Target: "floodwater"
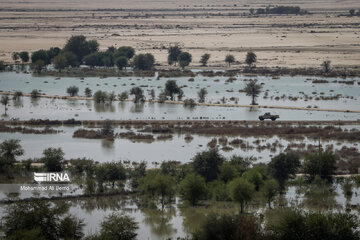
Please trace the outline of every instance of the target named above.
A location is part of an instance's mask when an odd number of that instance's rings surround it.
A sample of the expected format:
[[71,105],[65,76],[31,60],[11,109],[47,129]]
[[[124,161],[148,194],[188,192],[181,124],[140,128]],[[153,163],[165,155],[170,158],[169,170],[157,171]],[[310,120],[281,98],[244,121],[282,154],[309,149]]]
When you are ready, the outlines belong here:
[[[106,119],[119,120],[144,120],[148,119],[165,120],[194,119],[225,120],[258,120],[258,117],[266,112],[279,115],[281,120],[356,120],[360,119],[360,113],[333,112],[300,110],[274,109],[268,109],[262,108],[258,109],[237,107],[203,106],[197,106],[193,108],[185,107],[180,104],[172,104],[150,103],[148,102],[136,104],[132,102],[114,102],[110,104],[97,104],[93,101],[53,99],[46,98],[32,99],[28,97],[24,97],[18,101],[12,101],[8,107],[7,116],[1,115],[3,119],[17,118],[21,120],[38,119],[64,120],[72,118],[80,120],[102,120]],[[0,113],[4,113],[4,108],[0,108]]]
[[[157,74],[153,77],[109,77],[105,78],[93,77],[87,77],[83,79],[76,77],[63,77],[59,79],[52,76],[38,76],[29,74],[12,72],[2,72],[0,75],[0,90],[7,91],[21,91],[29,94],[33,89],[37,89],[46,94],[63,96],[67,95],[66,90],[69,86],[75,86],[79,87],[79,95],[84,95],[84,91],[88,86],[93,92],[100,90],[111,92],[113,91],[118,94],[124,91],[128,91],[135,86],[143,87],[145,96],[149,98],[150,90],[154,89],[156,96],[162,91],[167,80],[171,79],[177,81],[178,86],[182,87],[186,98],[192,98],[197,99],[197,93],[200,88],[206,88],[208,92],[206,102],[211,102],[213,103],[220,102],[224,96],[227,103],[250,104],[251,98],[244,93],[238,91],[244,89],[248,79],[257,79],[258,83],[262,85],[262,92],[258,99],[258,104],[263,105],[295,106],[298,107],[317,106],[320,108],[325,108],[359,110],[360,100],[360,78],[351,78],[345,80],[341,78],[328,78],[301,76],[282,76],[278,79],[273,79],[267,76],[248,77],[241,75],[236,76],[232,82],[226,82],[229,77],[205,77],[201,75],[194,77],[194,81],[189,81],[189,77],[165,78],[157,79]],[[339,100],[321,100],[322,97],[333,97],[340,94]],[[311,83],[315,79],[327,80],[329,83]],[[353,84],[338,83],[339,81],[353,82]],[[263,98],[266,94],[267,98]],[[317,96],[320,100],[316,100]]]
[[[117,138],[113,141],[96,139],[74,138],[72,136],[74,131],[82,127],[66,127],[62,126],[53,128],[61,132],[54,134],[42,134],[0,133],[0,139],[4,140],[9,139],[20,139],[25,152],[21,159],[36,158],[40,158],[44,149],[51,147],[61,147],[65,154],[66,159],[82,158],[84,157],[101,162],[128,160],[135,162],[145,161],[150,166],[165,161],[174,160],[183,163],[189,162],[197,153],[208,149],[207,145],[214,137],[218,138],[221,136],[206,136],[194,134],[191,142],[185,140],[185,134],[172,134],[173,138],[165,141],[157,140],[152,142],[146,141],[134,141],[127,139]],[[266,137],[245,137],[236,136],[227,136],[228,143],[234,139],[239,138],[243,140],[248,148],[239,148],[229,145],[234,150],[228,151],[223,151],[221,144],[219,147],[220,151],[224,156],[229,157],[235,154],[244,157],[252,158],[256,162],[269,162],[272,156],[277,154],[286,149],[289,144],[299,144],[303,143],[317,145],[319,141],[310,139],[298,140],[294,139],[290,140],[280,138],[276,136],[268,138]],[[332,145],[334,151],[340,149],[344,146],[357,148],[360,152],[360,145],[353,142],[343,141],[322,141],[322,145],[325,150],[328,146]],[[114,132],[123,132],[127,130],[116,127]],[[275,148],[266,147],[274,144],[277,143]],[[342,126],[351,129],[357,126]],[[130,130],[136,132],[135,128]],[[259,143],[254,142],[259,139]]]
[[[126,196],[110,196],[103,197],[68,200],[65,201],[70,205],[69,212],[79,218],[84,220],[85,225],[84,230],[85,235],[95,234],[99,229],[100,224],[104,217],[112,213],[117,213],[127,215],[133,218],[139,224],[138,235],[138,239],[164,239],[182,237],[189,235],[194,231],[199,228],[207,215],[212,212],[225,213],[233,213],[239,211],[238,205],[233,202],[212,202],[210,207],[205,202],[205,206],[191,207],[182,204],[180,199],[177,198],[175,203],[167,207],[162,211],[157,209],[142,207],[138,204],[140,200],[136,197]],[[304,209],[321,210],[331,210],[337,212],[343,212],[350,206],[358,206],[360,202],[359,196],[360,190],[357,186],[353,188],[353,195],[350,197],[345,197],[340,183],[334,183],[331,191],[327,194],[322,194],[331,189],[328,186],[321,188],[321,194],[314,192],[306,193],[301,187],[293,186],[289,187],[287,192],[283,197],[279,197],[274,201],[275,205],[290,206],[294,208],[300,207]],[[264,214],[268,210],[265,199],[258,199],[258,205],[248,205],[247,211],[251,212]],[[0,203],[0,214],[2,217],[5,212],[6,205]],[[359,215],[357,207],[351,207],[351,213]]]

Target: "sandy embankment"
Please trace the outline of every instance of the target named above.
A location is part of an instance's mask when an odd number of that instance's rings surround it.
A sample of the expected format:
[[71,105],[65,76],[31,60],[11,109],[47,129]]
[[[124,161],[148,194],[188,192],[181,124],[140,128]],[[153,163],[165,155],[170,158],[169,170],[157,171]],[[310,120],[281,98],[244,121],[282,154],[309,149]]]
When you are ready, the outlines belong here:
[[[255,108],[261,108],[278,109],[297,110],[316,111],[337,112],[356,113],[360,113],[360,110],[337,109],[321,108],[311,108],[301,107],[285,106],[263,105],[252,105],[232,104],[228,104],[206,103],[196,103],[197,106],[207,106],[228,107],[232,107]],[[39,97],[46,98],[58,99],[81,100],[91,100],[92,102],[93,98],[92,97],[74,96],[75,97],[65,96],[53,95],[49,95],[43,94],[45,95],[39,95]],[[184,102],[182,101],[174,101],[166,100],[165,103],[172,104],[184,104]],[[6,92],[0,91],[0,95],[13,95],[16,93],[12,92]],[[23,93],[23,96],[30,97],[31,97],[31,94],[27,93]],[[160,102],[157,100],[146,100],[146,102]],[[126,99],[125,101],[131,102],[134,99]],[[118,101],[120,100],[116,100],[114,101]]]

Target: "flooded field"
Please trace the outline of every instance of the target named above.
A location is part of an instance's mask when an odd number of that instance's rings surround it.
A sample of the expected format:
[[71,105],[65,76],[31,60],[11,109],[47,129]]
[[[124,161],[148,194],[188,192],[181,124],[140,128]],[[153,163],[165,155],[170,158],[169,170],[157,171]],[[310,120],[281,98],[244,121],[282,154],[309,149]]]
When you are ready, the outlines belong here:
[[156,97],[162,91],[167,80],[172,79],[177,81],[178,86],[180,86],[184,92],[186,98],[192,98],[197,99],[197,92],[202,88],[206,88],[208,93],[206,98],[206,102],[211,103],[227,103],[250,104],[250,97],[246,96],[246,93],[241,92],[249,79],[257,79],[258,84],[262,85],[262,92],[257,101],[259,105],[291,106],[298,107],[313,107],[333,109],[359,110],[360,100],[360,79],[356,78],[330,78],[299,76],[281,76],[275,79],[265,76],[254,76],[250,77],[241,75],[234,77],[207,77],[199,75],[193,78],[188,77],[166,78],[157,79],[157,74],[153,77],[109,77],[105,78],[93,77],[78,78],[74,77],[66,77],[58,78],[51,76],[36,76],[29,74],[10,72],[0,73],[0,90],[5,91],[21,91],[25,93],[29,93],[34,89],[39,89],[43,94],[65,96],[67,87],[75,85],[79,88],[79,95],[83,96],[85,88],[90,88],[93,92],[100,90],[111,92],[113,91],[118,94],[124,91],[128,91],[135,86],[142,87],[147,98],[149,98],[150,90],[154,89]]
[[[209,213],[213,212],[218,213],[228,213],[240,211],[238,205],[232,202],[206,202],[204,205],[195,207],[185,207],[177,197],[175,203],[168,207],[163,211],[150,208],[142,207],[140,203],[140,199],[134,196],[113,196],[109,197],[87,198],[81,198],[74,200],[58,200],[65,201],[69,206],[68,212],[74,214],[79,218],[84,220],[85,226],[83,232],[87,235],[96,233],[99,229],[100,223],[104,217],[114,212],[119,213],[133,217],[139,225],[138,234],[138,239],[162,239],[182,237],[189,235],[199,227]],[[353,188],[354,193],[352,197],[345,197],[340,183],[335,183],[333,187],[328,186],[321,189],[325,191],[332,189],[327,195],[320,195],[315,192],[307,192],[300,186],[293,186],[289,187],[285,195],[276,199],[275,204],[297,208],[297,207],[315,210],[326,210],[328,206],[334,211],[338,211],[342,212],[350,206],[357,206],[360,202],[358,195],[360,194],[360,188]],[[257,214],[265,214],[269,210],[265,203],[261,199],[257,199],[253,204],[249,206],[248,211]],[[350,211],[359,216],[359,207],[351,207]],[[0,204],[0,216],[5,212],[6,205]],[[327,202],[325,204],[318,202]]]
[[[149,167],[154,167],[164,161],[174,160],[183,163],[190,162],[196,153],[209,149],[211,140],[215,139],[220,151],[224,156],[229,157],[235,154],[252,159],[254,163],[264,162],[268,163],[272,156],[289,149],[302,151],[318,145],[318,139],[288,139],[277,136],[265,137],[252,137],[237,135],[225,136],[192,134],[192,140],[186,139],[186,134],[171,134],[170,138],[162,140],[156,139],[160,134],[154,134],[154,140],[134,140],[121,138],[117,138],[113,141],[97,139],[73,138],[73,132],[82,127],[56,127],[55,130],[60,132],[56,134],[32,134],[12,133],[0,132],[0,138],[4,140],[11,139],[21,139],[20,143],[25,151],[22,159],[35,158],[40,158],[44,149],[51,147],[61,147],[65,153],[66,159],[72,159],[85,157],[99,162],[120,161],[147,162]],[[333,140],[323,139],[321,141],[323,149],[330,149],[337,152],[343,148],[354,148],[360,151],[360,145],[355,142],[344,140]],[[118,133],[131,131],[135,133],[139,133],[137,129],[123,129],[116,127],[114,133]],[[342,129],[358,129],[358,125],[343,125]],[[241,145],[231,144],[234,139],[241,139]]]

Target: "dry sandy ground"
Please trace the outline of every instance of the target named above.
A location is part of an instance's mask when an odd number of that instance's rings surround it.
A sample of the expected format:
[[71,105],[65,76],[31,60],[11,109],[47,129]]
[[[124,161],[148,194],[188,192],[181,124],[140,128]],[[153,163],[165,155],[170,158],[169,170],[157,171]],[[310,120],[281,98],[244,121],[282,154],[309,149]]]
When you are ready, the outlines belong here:
[[[360,0],[328,0],[312,1],[308,0],[290,1],[261,0],[255,1],[199,1],[182,1],[160,0],[153,1],[109,0],[100,1],[90,0],[69,1],[65,0],[9,0],[0,2],[0,60],[11,61],[11,53],[15,51],[32,51],[53,46],[62,47],[67,39],[72,35],[83,34],[89,38],[98,40],[103,50],[112,45],[118,46],[127,45],[135,47],[138,52],[152,52],[159,64],[166,65],[167,47],[173,44],[178,44],[193,55],[192,67],[199,66],[200,56],[204,53],[211,53],[210,66],[225,67],[224,59],[227,54],[232,53],[238,61],[233,67],[238,67],[243,64],[246,52],[250,49],[258,54],[258,66],[305,67],[320,66],[321,62],[329,58],[335,66],[358,67],[360,62],[360,17],[345,16],[350,9],[360,9]],[[249,16],[249,9],[268,6],[269,5],[297,5],[313,14],[298,16],[293,15]]]

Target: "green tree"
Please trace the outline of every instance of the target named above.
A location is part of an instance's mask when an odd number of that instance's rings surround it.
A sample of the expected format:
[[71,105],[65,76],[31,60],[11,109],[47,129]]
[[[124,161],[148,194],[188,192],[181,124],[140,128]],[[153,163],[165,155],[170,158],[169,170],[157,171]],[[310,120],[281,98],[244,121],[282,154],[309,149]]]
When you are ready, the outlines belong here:
[[255,53],[251,51],[247,53],[245,61],[248,65],[250,67],[257,61],[257,57]]
[[191,205],[196,205],[198,201],[206,196],[207,192],[206,184],[204,178],[196,174],[192,173],[187,175],[186,176],[181,182],[180,185],[180,189],[183,199],[189,201]]
[[285,181],[294,176],[300,166],[300,162],[299,158],[296,154],[292,153],[280,153],[280,154],[272,158],[268,166],[269,173],[279,182],[280,188],[282,190],[284,190],[285,186]]
[[271,208],[271,204],[274,199],[276,196],[280,191],[280,187],[278,183],[275,179],[270,179],[265,181],[263,186],[262,189],[262,195],[266,198],[269,208]]
[[165,85],[165,92],[167,96],[169,96],[171,101],[174,101],[174,94],[178,94],[180,93],[180,89],[177,84],[176,81],[177,80],[168,80]]
[[153,68],[155,61],[155,59],[153,55],[149,53],[145,54],[139,54],[134,57],[133,62],[134,68],[137,70],[150,70]]
[[126,59],[130,59],[134,56],[135,52],[134,48],[133,48],[129,46],[121,46],[123,47],[119,47],[116,51],[114,55],[115,58],[117,58],[121,56],[128,58]]
[[103,103],[107,101],[108,99],[108,94],[104,91],[99,90],[95,92],[93,96],[93,98],[96,104],[97,103]]
[[168,64],[170,65],[175,64],[176,67],[176,62],[178,61],[178,57],[180,54],[182,52],[180,47],[178,46],[171,46],[170,48],[169,46],[168,53]]
[[48,148],[43,151],[43,156],[41,159],[41,160],[44,164],[46,169],[50,172],[58,172],[62,171],[62,166],[64,163],[64,153],[61,148]]
[[37,89],[33,89],[30,95],[31,95],[31,98],[35,99],[39,97],[40,93]]
[[9,99],[8,95],[4,95],[2,96],[0,101],[3,106],[4,104],[5,111],[4,115],[7,115],[7,105],[8,105],[10,101],[10,97]]
[[266,239],[262,230],[261,223],[256,217],[251,215],[237,214],[218,214],[212,213],[206,217],[204,221],[194,234],[192,239],[201,240],[262,240]]
[[337,168],[336,165],[337,161],[337,157],[331,152],[320,152],[322,153],[317,153],[311,154],[305,157],[303,165],[304,171],[306,175],[307,173],[312,181],[314,179],[316,175],[318,175],[323,179],[328,178],[326,179],[330,179],[331,177],[335,172]]
[[84,92],[85,96],[89,98],[90,97],[92,96],[92,90],[91,89],[87,87],[88,88],[85,88]]
[[261,85],[256,84],[256,81],[252,80],[250,80],[246,85],[244,90],[245,90],[247,96],[251,96],[252,97],[252,101],[251,105],[256,105],[256,98],[257,98],[261,91]]
[[4,172],[8,169],[13,167],[13,166],[16,161],[16,157],[19,156],[23,155],[24,151],[20,144],[20,140],[12,139],[8,139],[10,140],[4,140],[0,145],[0,172]]
[[192,162],[193,166],[195,172],[204,177],[207,182],[217,179],[219,173],[219,169],[221,165],[222,165],[224,161],[224,157],[220,154],[217,148],[216,148],[206,151],[202,151],[204,152],[197,153]]
[[113,213],[106,217],[105,217],[101,224],[100,228],[101,228],[99,235],[96,239],[109,240],[135,240],[137,236],[136,232],[138,228],[138,224],[134,221],[134,219],[130,217],[125,215],[121,215],[116,213]]
[[350,16],[355,16],[355,9],[350,9],[349,12]]
[[207,66],[207,63],[210,58],[211,55],[207,53],[206,53],[202,55],[200,61],[200,62],[202,65],[203,66]]
[[105,180],[111,183],[113,188],[115,187],[115,183],[116,181],[125,180],[126,178],[126,171],[124,167],[121,162],[107,162],[102,164],[103,166],[102,170],[106,170],[103,173],[105,177]]
[[81,35],[77,35],[79,36],[71,36],[68,40],[64,47],[64,51],[66,52],[66,51],[74,53],[77,57],[78,62],[81,62],[84,56],[97,51],[98,45],[95,40],[90,42],[87,41],[85,36]]
[[126,66],[128,62],[128,58],[124,56],[118,56],[120,57],[116,58],[115,63],[119,70],[122,70],[125,66],[126,68]]
[[66,205],[62,204],[53,204],[48,201],[33,200],[33,201],[20,202],[10,205],[7,209],[1,220],[3,221],[2,229],[6,239],[35,239],[39,240],[76,239],[81,239],[83,236],[82,230],[84,225],[82,220],[79,220],[71,215],[67,215],[66,213],[68,209]]
[[86,65],[92,67],[92,68],[96,66],[103,66],[104,64],[103,59],[104,55],[102,53],[98,52],[94,52],[94,53],[89,54],[83,57],[83,61],[85,64]]
[[66,58],[67,66],[76,67],[78,67],[80,64],[78,60],[76,55],[74,53],[70,52],[64,52],[60,54]]
[[250,183],[246,180],[242,178],[237,178],[230,182],[229,189],[230,187],[230,195],[233,201],[240,203],[240,212],[243,213],[244,208],[247,203],[251,200],[255,191],[255,187],[254,184]]
[[323,63],[321,65],[323,69],[324,74],[325,73],[329,73],[331,69],[331,61],[327,60],[325,61],[323,61]]
[[114,132],[113,121],[112,121],[108,119],[107,119],[103,122],[102,126],[101,133],[106,136],[113,136],[114,134]]
[[14,94],[12,99],[15,101],[21,100],[20,99],[23,95],[24,94],[20,91],[16,91]]
[[41,60],[42,61],[43,61],[44,66],[46,64],[50,64],[50,60],[49,58],[46,50],[39,50],[34,52],[33,52],[31,56],[31,60],[34,65],[37,61]]
[[18,52],[13,52],[12,54],[12,58],[14,61],[15,62],[19,60],[20,56]]
[[205,102],[205,98],[208,92],[207,92],[206,88],[202,88],[198,91],[197,95],[198,94],[199,99],[199,103],[203,103]]
[[226,54],[225,61],[225,62],[229,64],[229,68],[231,65],[231,64],[235,62],[235,57],[232,55],[228,54],[227,56]]
[[259,191],[260,187],[264,183],[262,174],[255,168],[251,168],[253,169],[250,169],[244,173],[243,173],[242,177],[248,181],[249,182],[253,184],[254,184],[256,192],[257,191]]
[[71,86],[67,88],[67,93],[72,97],[76,96],[77,94],[78,96],[79,88],[76,86]]
[[192,55],[190,53],[186,52],[181,52],[178,57],[177,60],[178,61],[181,68],[183,69],[187,66],[189,65],[192,60]]
[[23,63],[25,63],[29,61],[29,53],[27,51],[23,51],[19,53],[20,59],[21,59]]
[[129,92],[125,91],[121,93],[120,93],[118,97],[120,101],[124,101],[129,98],[128,93]]
[[238,172],[235,166],[233,165],[229,162],[224,162],[220,167],[219,169],[220,173],[219,175],[220,179],[224,181],[226,183],[232,180],[238,176]]
[[144,101],[145,99],[144,95],[143,94],[143,90],[139,87],[134,87],[130,90],[130,94],[135,96],[134,102],[137,103],[141,101]]
[[41,72],[45,66],[45,62],[42,60],[37,60],[34,64],[33,62],[33,67],[37,73],[41,73]]
[[55,68],[59,70],[60,73],[61,71],[61,70],[68,66],[67,60],[65,56],[61,54],[53,58],[53,64]]

